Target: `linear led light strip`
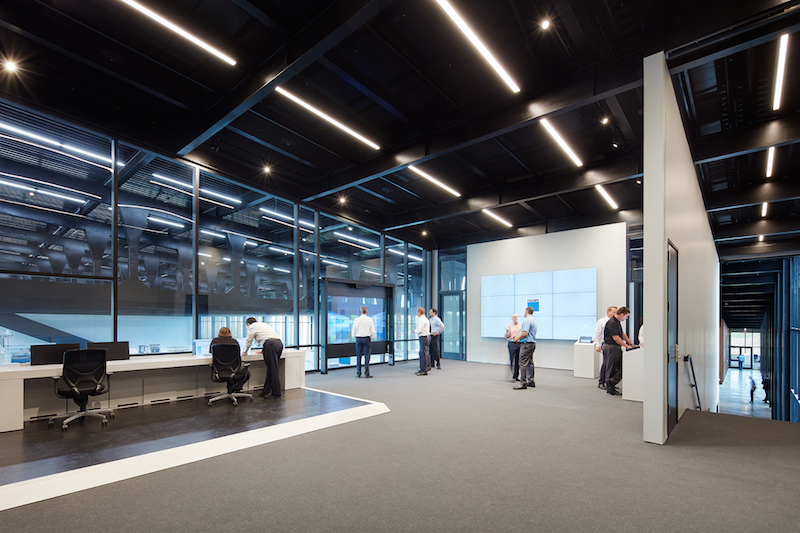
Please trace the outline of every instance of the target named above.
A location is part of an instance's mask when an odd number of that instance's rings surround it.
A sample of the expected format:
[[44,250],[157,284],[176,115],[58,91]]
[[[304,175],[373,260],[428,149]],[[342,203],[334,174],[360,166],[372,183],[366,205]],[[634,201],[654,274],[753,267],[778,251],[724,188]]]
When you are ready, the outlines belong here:
[[582,162],[550,123],[547,119],[542,119],[541,122],[548,132],[556,141],[562,149],[572,160],[578,167],[583,166]]
[[768,178],[772,177],[774,161],[775,148],[774,146],[769,148],[768,152],[768,156],[766,172],[766,177]]
[[349,134],[375,150],[380,150],[380,146],[334,119],[312,105],[285,90],[281,87],[276,87],[276,91],[294,102],[304,108],[345,132]]
[[482,212],[486,214],[500,222],[510,228],[514,227],[513,226],[512,224],[494,213],[486,209],[482,209]]
[[506,72],[500,64],[472,30],[450,4],[447,0],[436,0],[436,1],[481,54],[484,58],[515,94],[521,90]]
[[[0,138],[3,138],[52,152],[63,156],[68,157],[86,164],[98,167],[109,172],[113,172],[113,169],[92,161],[87,160],[65,152],[39,144],[21,139],[11,136],[0,134]],[[118,167],[125,166],[118,162]]]
[[446,190],[458,198],[461,194],[423,171],[412,165],[409,165],[408,168],[414,172],[438,186]]
[[170,21],[161,16],[138,3],[132,0],[119,0],[159,23],[198,46],[224,61],[232,66],[236,65],[236,61],[188,32],[179,27]]
[[[184,194],[188,196],[193,197],[193,193],[188,191],[183,190],[173,186],[157,181],[149,179],[150,183],[158,185],[175,191]],[[217,205],[230,209],[235,209],[235,207],[218,201],[202,197],[200,197],[200,200]]]
[[358,244],[340,239],[339,238],[338,242],[341,243],[364,250],[370,250],[370,248],[365,247]]
[[[396,250],[392,248],[387,248],[387,252],[388,251],[397,255],[399,255],[404,256],[403,252]],[[422,261],[424,260],[420,257],[414,256],[410,254],[409,253],[408,258],[418,261]]]
[[[262,218],[266,220],[293,228],[295,228],[295,225],[277,219],[262,215]],[[313,233],[313,230],[308,229],[303,227],[299,227],[298,229],[309,233]]]
[[[24,129],[5,122],[0,122],[0,129],[10,131],[38,141],[70,151],[90,157],[110,164],[112,162],[111,158],[86,150],[80,148],[76,146],[69,145]],[[26,142],[19,139],[10,137],[8,138],[22,142]],[[40,148],[52,150],[48,148],[35,145]],[[124,164],[118,162],[118,166],[124,166]],[[99,166],[97,163],[90,163]],[[61,153],[63,155],[70,155]],[[62,153],[57,151],[55,152]]]
[[613,208],[618,210],[618,206],[608,193],[600,184],[596,184],[595,187],[609,204]]
[[[175,217],[185,221],[188,223],[192,223],[192,219],[183,216],[169,211],[156,208],[136,205],[130,204],[118,204],[118,208],[125,208],[140,209],[150,211],[158,212],[166,215]],[[109,205],[108,209],[112,209]]]
[[773,110],[777,110],[780,108],[782,92],[785,75],[785,70],[788,47],[788,33],[781,36],[779,43],[779,55],[778,59],[775,83],[775,89],[773,103]]
[[0,184],[5,186],[43,195],[57,198],[78,203],[84,204],[87,200],[72,197],[44,190],[37,188],[15,183],[0,179]]
[[342,238],[346,239],[370,246],[373,248],[378,248],[379,244],[373,242],[358,238],[339,232],[334,231],[333,234]]
[[762,203],[762,207],[761,214],[762,218],[767,216],[768,204],[768,202],[764,202]]
[[328,264],[335,266],[337,266],[343,268],[347,268],[347,265],[339,263],[326,259],[322,259],[322,262]]
[[[232,202],[232,203],[241,204],[241,200],[213,191],[200,187],[200,192],[225,200]],[[165,181],[181,186],[185,188],[191,189],[193,186],[184,182],[155,173],[153,173],[152,176]]]
[[14,179],[35,183],[64,190],[75,193],[85,195],[98,200],[102,200],[102,197],[94,194],[47,182],[35,179],[3,172],[0,172],[0,176],[1,175]]

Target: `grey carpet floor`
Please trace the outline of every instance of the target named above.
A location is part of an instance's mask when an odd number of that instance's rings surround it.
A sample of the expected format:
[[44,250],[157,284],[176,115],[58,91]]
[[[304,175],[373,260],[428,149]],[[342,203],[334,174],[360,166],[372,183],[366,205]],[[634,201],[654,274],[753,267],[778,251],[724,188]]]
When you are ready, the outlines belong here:
[[575,379],[569,371],[537,370],[535,390],[513,391],[504,367],[445,360],[444,369],[416,378],[413,362],[374,368],[375,380],[356,379],[351,368],[307,377],[307,386],[386,403],[390,413],[0,513],[4,531],[61,532],[84,531],[90,522],[110,532],[167,531],[171,532],[226,531],[260,532],[541,531],[797,531],[800,518],[796,487],[800,474],[800,425],[709,413],[687,412],[664,447],[642,442],[642,405],[599,392],[593,380]]

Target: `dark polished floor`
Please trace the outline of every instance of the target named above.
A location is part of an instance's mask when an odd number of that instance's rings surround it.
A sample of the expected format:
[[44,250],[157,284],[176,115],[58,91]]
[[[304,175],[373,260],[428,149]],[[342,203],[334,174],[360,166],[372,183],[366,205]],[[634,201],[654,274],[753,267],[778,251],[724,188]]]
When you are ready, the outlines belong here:
[[238,407],[222,400],[209,407],[205,398],[116,410],[116,416],[104,427],[99,419],[89,418],[71,422],[67,431],[62,431],[58,422],[51,429],[45,420],[24,423],[24,430],[0,434],[0,485],[7,484],[176,447],[328,413],[349,409],[368,404],[358,400],[306,389],[285,390],[283,399],[260,399],[256,393],[254,402],[240,401]]

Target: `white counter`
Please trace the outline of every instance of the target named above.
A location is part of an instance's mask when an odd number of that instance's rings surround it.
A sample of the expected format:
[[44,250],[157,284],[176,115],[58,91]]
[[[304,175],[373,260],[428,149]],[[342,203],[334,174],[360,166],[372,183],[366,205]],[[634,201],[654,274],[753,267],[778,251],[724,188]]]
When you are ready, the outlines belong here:
[[599,367],[597,354],[594,343],[585,343],[575,342],[573,349],[573,373],[574,377],[583,378],[590,378],[595,379],[599,377]]

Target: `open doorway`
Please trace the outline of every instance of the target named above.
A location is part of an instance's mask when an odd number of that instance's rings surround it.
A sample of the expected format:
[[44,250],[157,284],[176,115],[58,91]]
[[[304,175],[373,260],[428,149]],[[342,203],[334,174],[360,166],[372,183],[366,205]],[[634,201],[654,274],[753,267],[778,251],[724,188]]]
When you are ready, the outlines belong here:
[[745,329],[739,330],[731,330],[729,334],[728,363],[728,369],[719,387],[719,413],[771,419],[771,409],[765,389],[770,386],[765,382],[762,372],[762,345],[761,332]]

